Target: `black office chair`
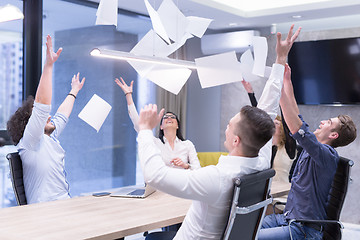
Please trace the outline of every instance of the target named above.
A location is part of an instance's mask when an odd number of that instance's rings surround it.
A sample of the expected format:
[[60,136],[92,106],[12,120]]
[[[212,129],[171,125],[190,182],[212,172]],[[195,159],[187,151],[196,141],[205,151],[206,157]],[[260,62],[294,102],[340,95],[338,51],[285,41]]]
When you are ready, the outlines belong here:
[[269,194],[269,184],[270,180],[275,174],[275,170],[271,169],[270,169],[243,176],[234,180],[235,187],[228,222],[223,236],[223,240],[242,239],[255,239],[258,232],[261,227],[261,223],[265,213],[267,205],[272,202],[272,198]]
[[328,204],[326,210],[327,220],[312,220],[296,219],[290,220],[289,225],[294,222],[299,222],[316,224],[323,227],[323,240],[341,240],[341,231],[344,227],[339,220],[341,212],[345,199],[350,179],[350,173],[351,167],[355,164],[352,160],[342,157],[340,157],[337,168],[331,187],[328,198]]
[[13,152],[15,153],[8,153],[6,157],[9,161],[10,172],[11,176],[12,184],[16,199],[18,205],[26,205],[27,203],[23,179],[23,171],[22,162],[18,152]]

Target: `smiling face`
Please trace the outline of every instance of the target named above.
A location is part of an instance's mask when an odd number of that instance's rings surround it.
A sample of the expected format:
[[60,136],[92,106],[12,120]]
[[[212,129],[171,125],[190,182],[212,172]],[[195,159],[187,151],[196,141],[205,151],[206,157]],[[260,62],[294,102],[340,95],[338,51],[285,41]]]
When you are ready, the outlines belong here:
[[318,129],[315,130],[314,133],[319,142],[323,143],[327,143],[338,137],[338,132],[337,134],[336,129],[338,129],[340,125],[340,121],[339,118],[329,118],[331,119],[321,121],[321,122]]
[[160,129],[164,130],[165,129],[177,129],[178,127],[178,122],[175,115],[171,113],[166,113],[163,117],[161,122]]

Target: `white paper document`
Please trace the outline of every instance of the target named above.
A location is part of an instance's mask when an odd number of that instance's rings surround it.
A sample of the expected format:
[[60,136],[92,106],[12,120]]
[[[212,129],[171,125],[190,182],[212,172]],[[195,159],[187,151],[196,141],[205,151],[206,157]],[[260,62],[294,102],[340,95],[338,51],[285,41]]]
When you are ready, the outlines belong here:
[[99,4],[98,9],[96,15],[97,17],[95,25],[113,25],[117,26],[118,6],[118,0],[101,0]]
[[158,85],[160,87],[176,95],[178,94],[190,76],[191,74],[191,70],[186,68],[180,67],[176,67],[160,65],[157,65],[147,74],[146,78]]
[[149,0],[144,0],[147,10],[151,19],[152,25],[155,32],[165,41],[169,44],[171,43],[169,38],[164,27],[162,23],[159,15],[155,10],[150,4],[148,1]]
[[188,22],[187,19],[177,7],[173,2],[172,0],[163,0],[157,12],[165,29],[167,34],[170,39],[176,42],[180,41],[185,33],[187,26]]
[[267,56],[268,48],[267,41],[265,37],[260,37],[257,36],[253,37],[254,59],[254,64],[252,72],[254,75],[258,75],[259,76],[264,77]]
[[198,74],[201,86],[204,88],[216,86],[230,83],[240,81],[242,80],[242,72],[241,74],[240,64],[237,59],[235,51],[195,59]]
[[112,107],[104,100],[97,95],[95,93],[78,115],[78,117],[87,123],[92,127],[98,132],[103,124],[109,113]]
[[164,42],[155,32],[155,31],[151,29],[133,48],[130,52],[136,55],[151,56],[163,57],[167,57],[169,55],[173,52],[173,48],[169,45]]
[[202,38],[206,30],[210,24],[213,20],[214,19],[210,19],[193,16],[188,16],[190,17],[187,17],[188,22],[186,32],[190,33],[195,36],[199,38]]

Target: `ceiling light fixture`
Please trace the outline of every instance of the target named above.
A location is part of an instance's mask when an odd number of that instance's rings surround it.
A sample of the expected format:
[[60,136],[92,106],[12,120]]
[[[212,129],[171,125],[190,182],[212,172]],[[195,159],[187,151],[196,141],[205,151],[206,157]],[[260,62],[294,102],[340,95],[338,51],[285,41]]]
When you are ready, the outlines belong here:
[[301,19],[303,17],[300,15],[293,15],[292,18],[295,19]]
[[90,53],[91,56],[101,57],[106,58],[122,60],[131,61],[144,62],[149,63],[153,63],[157,64],[170,66],[185,67],[191,69],[196,69],[196,66],[194,62],[182,60],[168,58],[164,58],[153,56],[146,56],[136,55],[131,53],[113,50],[94,48]]
[[22,12],[18,7],[8,4],[7,5],[0,7],[0,22],[4,22],[9,21],[23,19],[24,17],[23,13]]

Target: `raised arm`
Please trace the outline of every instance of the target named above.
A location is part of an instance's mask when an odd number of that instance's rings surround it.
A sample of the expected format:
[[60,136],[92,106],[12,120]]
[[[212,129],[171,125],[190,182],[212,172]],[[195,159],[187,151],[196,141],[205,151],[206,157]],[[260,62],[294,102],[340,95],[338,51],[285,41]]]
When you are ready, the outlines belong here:
[[280,100],[280,104],[286,124],[288,125],[289,129],[292,134],[296,133],[300,128],[302,126],[302,122],[300,118],[298,117],[299,113],[299,111],[296,100],[294,95],[292,82],[291,81],[291,69],[288,64],[285,67],[284,80],[281,98]]
[[257,102],[252,86],[250,82],[248,82],[243,79],[242,81],[241,81],[244,87],[247,92],[252,106],[256,107],[257,106]]
[[129,116],[134,126],[134,129],[138,132],[139,132],[139,128],[138,124],[139,120],[139,115],[136,109],[135,105],[133,101],[132,95],[133,91],[133,81],[131,81],[130,86],[126,84],[124,80],[120,76],[121,82],[117,77],[115,80],[116,84],[122,89],[125,95],[127,102],[128,106],[128,110]]
[[281,40],[281,33],[277,33],[277,38],[276,51],[277,55],[275,64],[273,65],[271,74],[265,86],[262,94],[258,103],[258,107],[267,112],[273,119],[277,116],[279,105],[281,91],[283,79],[284,69],[287,59],[288,54],[294,42],[298,36],[302,28],[300,28],[293,34],[294,25],[292,25],[285,40]]
[[85,80],[85,78],[84,77],[80,83],[79,77],[80,73],[77,73],[79,74],[73,76],[71,84],[71,90],[69,94],[68,94],[63,102],[59,107],[57,111],[57,113],[60,113],[64,115],[68,118],[70,115],[72,111],[75,100],[76,97],[78,93],[82,88],[84,84]]
[[60,55],[62,51],[62,48],[59,48],[57,52],[53,52],[52,40],[50,36],[48,34],[47,36],[47,40],[46,44],[47,48],[46,53],[46,59],[44,67],[39,83],[35,97],[35,102],[42,103],[42,104],[51,105],[52,95],[52,77],[53,65],[56,61]]

